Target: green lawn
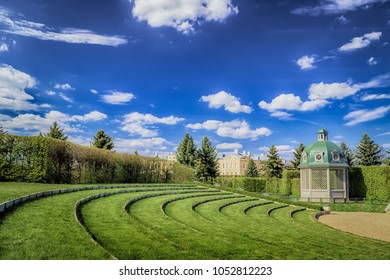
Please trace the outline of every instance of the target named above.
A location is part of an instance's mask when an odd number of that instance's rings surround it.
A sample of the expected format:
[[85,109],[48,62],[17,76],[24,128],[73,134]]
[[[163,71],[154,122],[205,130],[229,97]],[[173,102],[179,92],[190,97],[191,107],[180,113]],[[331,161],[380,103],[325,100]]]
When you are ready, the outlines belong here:
[[[316,221],[313,217],[316,211],[306,210],[295,213],[291,219],[291,212],[302,208],[248,196],[192,185],[125,185],[120,188],[110,189],[91,189],[45,197],[21,204],[0,216],[0,259],[200,259],[390,259],[390,243],[356,236],[333,229]],[[48,190],[81,187],[74,185],[56,185],[13,183],[0,183],[0,203],[12,199],[28,194]],[[85,226],[80,225],[76,217],[76,203],[87,197],[102,193],[109,193],[111,195],[94,199],[80,207],[79,212]]]

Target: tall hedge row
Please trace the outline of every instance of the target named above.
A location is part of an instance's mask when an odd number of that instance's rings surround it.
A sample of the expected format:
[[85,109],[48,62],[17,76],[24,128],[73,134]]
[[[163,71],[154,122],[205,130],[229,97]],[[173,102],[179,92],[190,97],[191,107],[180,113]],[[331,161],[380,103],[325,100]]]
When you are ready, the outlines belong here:
[[390,200],[390,166],[373,166],[365,167],[354,167],[349,170],[349,175],[350,197],[371,199],[384,200]]
[[[390,166],[370,166],[368,167],[354,167],[349,169],[349,198],[363,198],[377,200],[390,200]],[[255,183],[250,181],[251,178],[241,177],[219,177],[216,181],[226,188],[242,189],[248,191],[274,193],[278,193],[289,196],[300,197],[300,174],[298,170],[285,170],[281,179],[271,178],[254,178],[254,180],[258,181],[261,187],[254,187]]]
[[119,153],[111,151],[77,145],[69,142],[39,136],[31,137],[5,135],[0,137],[0,181],[7,181],[43,182],[50,183],[156,183],[187,182],[193,179],[193,170],[177,163],[155,158]]

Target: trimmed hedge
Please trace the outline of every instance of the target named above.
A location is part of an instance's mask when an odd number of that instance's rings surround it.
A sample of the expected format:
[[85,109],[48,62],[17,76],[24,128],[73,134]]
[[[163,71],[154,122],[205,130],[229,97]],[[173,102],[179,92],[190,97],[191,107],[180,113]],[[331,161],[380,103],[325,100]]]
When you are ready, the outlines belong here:
[[349,170],[350,190],[350,198],[362,198],[380,200],[390,200],[390,166],[369,166],[365,167],[354,167]]
[[194,175],[193,170],[178,163],[160,159],[120,153],[91,147],[85,147],[68,142],[51,138],[39,136],[29,137],[24,136],[2,135],[0,139],[0,181],[7,181],[59,183],[176,183],[193,181]]
[[298,170],[285,170],[284,172],[283,170],[282,177],[279,192],[284,195],[288,196],[292,194],[293,183],[292,182],[293,179],[300,178],[300,171]]

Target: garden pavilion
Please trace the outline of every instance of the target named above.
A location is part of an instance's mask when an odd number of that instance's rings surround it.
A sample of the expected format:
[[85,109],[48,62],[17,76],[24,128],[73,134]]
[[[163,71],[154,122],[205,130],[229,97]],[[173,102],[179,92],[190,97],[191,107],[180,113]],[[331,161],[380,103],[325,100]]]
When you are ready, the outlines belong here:
[[348,166],[343,150],[334,143],[328,140],[328,132],[322,128],[317,133],[318,137],[317,141],[306,147],[301,155],[300,166],[299,164],[301,183],[300,182],[301,200],[306,201],[322,201],[326,202],[333,201],[346,201],[348,198]]

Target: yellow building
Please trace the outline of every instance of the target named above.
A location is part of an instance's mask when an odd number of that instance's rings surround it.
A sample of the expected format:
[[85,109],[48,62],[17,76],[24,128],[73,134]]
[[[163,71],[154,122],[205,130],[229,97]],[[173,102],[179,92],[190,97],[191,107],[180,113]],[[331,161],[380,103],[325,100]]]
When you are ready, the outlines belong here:
[[[238,154],[233,154],[235,155],[229,155],[218,159],[219,173],[222,176],[241,176],[245,175],[245,172],[248,164],[249,158],[250,157],[246,155],[242,156]],[[255,163],[257,167],[259,174],[261,174],[261,161],[257,160],[254,160]]]

